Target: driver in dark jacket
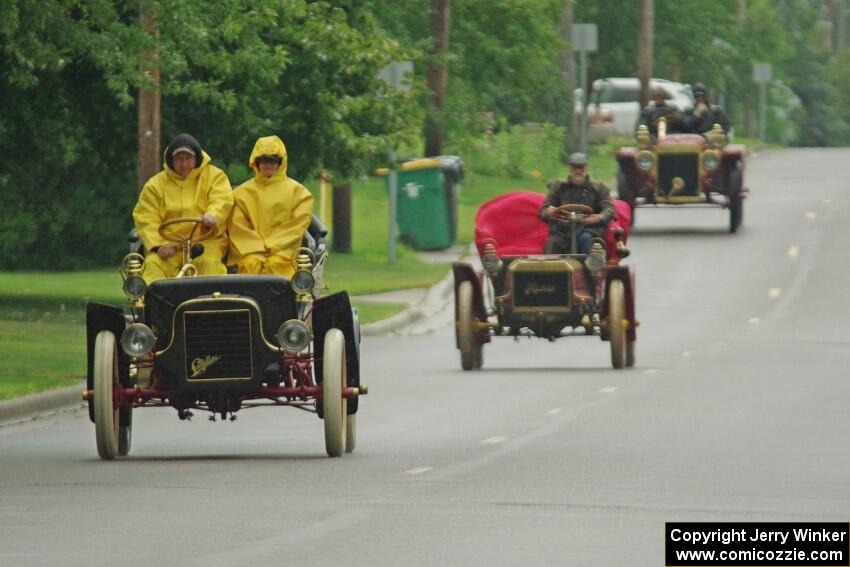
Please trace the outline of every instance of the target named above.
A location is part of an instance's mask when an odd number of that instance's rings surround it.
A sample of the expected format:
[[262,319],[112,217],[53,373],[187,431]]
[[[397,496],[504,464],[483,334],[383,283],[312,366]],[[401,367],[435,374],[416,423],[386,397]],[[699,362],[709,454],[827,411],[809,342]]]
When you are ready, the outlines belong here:
[[655,88],[652,93],[653,99],[642,111],[635,129],[642,125],[646,125],[649,130],[650,134],[654,139],[657,135],[657,127],[659,119],[663,117],[667,122],[667,133],[683,131],[686,127],[682,113],[678,106],[666,100],[666,96],[664,90],[660,88]]
[[[584,153],[573,153],[568,160],[570,174],[567,180],[552,181],[548,186],[549,192],[540,210],[539,216],[549,223],[549,235],[545,247],[545,253],[572,253],[589,254],[594,238],[602,238],[605,227],[614,215],[615,210],[608,188],[603,184],[590,181],[587,171],[588,159]],[[566,204],[586,205],[594,212],[586,217],[586,223],[577,234],[577,251],[571,251],[570,223],[558,220],[558,207]]]
[[707,91],[705,87],[702,83],[696,83],[693,88],[693,92],[695,100],[694,108],[685,113],[685,120],[691,132],[703,134],[711,130],[715,123],[719,124],[722,128],[724,132],[728,134],[730,127],[730,123],[726,114],[721,107],[710,103],[707,95]]

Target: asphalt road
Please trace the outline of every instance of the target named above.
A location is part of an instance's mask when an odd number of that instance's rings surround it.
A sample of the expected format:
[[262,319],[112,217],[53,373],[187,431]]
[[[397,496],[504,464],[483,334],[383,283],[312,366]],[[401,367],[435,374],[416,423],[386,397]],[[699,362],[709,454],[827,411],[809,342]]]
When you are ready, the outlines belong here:
[[312,415],[284,408],[243,411],[236,423],[208,422],[202,414],[187,424],[166,410],[137,410],[132,457],[108,463],[97,459],[93,427],[81,410],[0,428],[0,565],[200,565],[460,565],[663,565],[664,521],[848,520],[850,508],[850,376],[850,272],[844,227],[850,214],[844,150],[769,151],[750,161],[746,182],[752,189],[741,234],[727,234],[728,213],[717,209],[639,210],[630,261],[637,267],[639,334],[636,369],[612,371],[607,344],[590,337],[556,341],[498,339],[486,347],[483,371],[462,373],[447,315],[438,316],[400,336],[363,339],[363,375],[372,392],[361,402],[358,451],[338,459],[325,458],[321,422]]

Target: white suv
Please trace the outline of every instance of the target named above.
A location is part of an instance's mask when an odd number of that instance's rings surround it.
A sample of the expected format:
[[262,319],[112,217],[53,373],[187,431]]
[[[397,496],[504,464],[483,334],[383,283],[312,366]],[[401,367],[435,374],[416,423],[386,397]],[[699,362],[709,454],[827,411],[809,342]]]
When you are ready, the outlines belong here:
[[[640,83],[638,78],[603,78],[593,82],[588,108],[588,122],[591,139],[607,138],[614,135],[633,136],[641,110],[639,102]],[[693,107],[693,95],[690,85],[675,82],[663,79],[650,79],[650,89],[660,88],[664,91],[666,100],[674,104],[683,112]],[[581,116],[581,90],[578,88],[576,95],[576,113]]]

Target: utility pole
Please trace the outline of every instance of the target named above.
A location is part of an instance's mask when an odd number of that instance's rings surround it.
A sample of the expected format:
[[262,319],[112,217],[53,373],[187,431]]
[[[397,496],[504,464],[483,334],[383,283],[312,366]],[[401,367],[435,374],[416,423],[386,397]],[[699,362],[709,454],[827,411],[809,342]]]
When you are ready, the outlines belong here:
[[654,36],[654,7],[653,0],[641,0],[640,25],[640,31],[638,51],[638,74],[640,81],[640,106],[642,108],[648,104],[650,99],[650,81],[653,71],[653,60],[654,56],[653,52]]
[[431,33],[434,43],[434,51],[429,65],[427,79],[429,89],[433,93],[433,97],[429,115],[426,119],[426,131],[425,156],[441,156],[445,130],[443,113],[445,105],[445,93],[448,75],[447,70],[446,55],[448,51],[449,33],[449,0],[431,0]]
[[[744,129],[746,137],[756,137],[754,106],[753,95],[751,89],[746,89],[743,94],[744,120]],[[737,23],[740,32],[745,33],[747,28],[748,14],[748,4],[747,0],[738,0]]]
[[155,4],[142,1],[140,5],[140,23],[144,32],[152,38],[155,44],[152,50],[143,54],[141,71],[150,83],[140,85],[138,96],[138,187],[141,190],[146,181],[160,171],[161,118],[160,73],[158,61],[159,51],[159,29]]
[[560,30],[561,36],[568,44],[561,56],[561,67],[563,84],[566,92],[567,112],[565,146],[564,156],[568,155],[572,152],[576,151],[580,144],[579,135],[579,126],[575,110],[575,91],[577,87],[575,76],[576,71],[575,52],[573,46],[573,37],[572,30],[574,19],[573,0],[566,0],[562,14]]

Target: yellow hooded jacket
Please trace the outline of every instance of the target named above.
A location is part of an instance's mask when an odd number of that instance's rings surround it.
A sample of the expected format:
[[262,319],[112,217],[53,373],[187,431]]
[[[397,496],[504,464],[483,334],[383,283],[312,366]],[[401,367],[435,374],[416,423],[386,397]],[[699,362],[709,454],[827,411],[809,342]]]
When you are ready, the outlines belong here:
[[[313,197],[307,188],[286,176],[288,161],[285,145],[277,135],[258,138],[250,157],[249,164],[255,172],[255,177],[236,188],[233,193],[235,204],[229,227],[230,251],[228,262],[237,264],[248,255],[278,256],[288,261],[294,268],[297,252],[301,245],[303,234],[310,225],[313,209]],[[257,158],[264,155],[274,155],[281,159],[281,165],[272,177],[262,176],[255,162]]]
[[[168,242],[159,235],[158,228],[161,223],[175,218],[188,217],[200,217],[208,213],[216,216],[218,220],[215,230],[215,237],[204,241],[205,255],[216,253],[220,258],[226,254],[228,242],[225,232],[233,205],[233,192],[229,181],[223,170],[210,164],[211,158],[206,152],[202,152],[202,161],[200,166],[193,169],[185,179],[181,179],[173,169],[166,164],[161,172],[150,178],[143,188],[133,214],[136,229],[145,247],[149,251]],[[193,228],[190,224],[180,225],[174,226],[175,232],[188,233]]]

